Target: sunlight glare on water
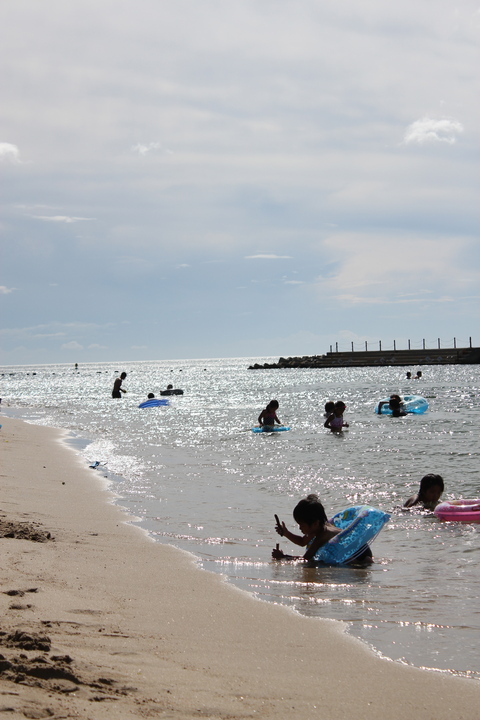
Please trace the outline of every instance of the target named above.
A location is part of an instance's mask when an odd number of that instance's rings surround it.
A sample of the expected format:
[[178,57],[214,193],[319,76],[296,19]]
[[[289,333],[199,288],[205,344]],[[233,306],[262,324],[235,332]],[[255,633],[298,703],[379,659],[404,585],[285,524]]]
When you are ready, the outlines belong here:
[[[122,502],[154,537],[194,553],[207,569],[222,573],[232,582],[263,599],[283,603],[306,615],[338,619],[349,623],[349,631],[389,657],[420,666],[432,667],[480,677],[480,660],[478,654],[480,619],[479,524],[442,523],[431,514],[400,510],[406,498],[416,492],[422,475],[434,471],[445,479],[445,497],[479,498],[480,371],[476,366],[424,366],[422,381],[405,380],[405,368],[360,368],[316,370],[247,370],[252,358],[141,363],[84,365],[77,374],[71,366],[16,367],[2,369],[2,409],[36,423],[68,428],[75,437],[89,441],[82,453],[88,462],[101,461],[100,471],[109,476]],[[274,512],[295,532],[292,510],[297,501],[310,492],[317,492],[330,515],[352,504],[371,504],[393,515],[372,546],[376,562],[371,568],[308,568],[303,565],[271,562],[270,553],[277,541],[287,553],[296,549],[274,532]],[[392,392],[422,394],[431,406],[425,415],[394,418],[374,415],[375,403]],[[261,409],[274,397],[280,402],[278,416],[293,429],[285,433],[254,435],[251,430]],[[324,429],[323,404],[328,400],[344,399],[349,430],[338,436]],[[150,390],[156,394],[170,382],[186,391],[183,396],[172,396],[168,407],[137,409]],[[116,371],[127,371],[125,398],[113,401],[110,395]]]

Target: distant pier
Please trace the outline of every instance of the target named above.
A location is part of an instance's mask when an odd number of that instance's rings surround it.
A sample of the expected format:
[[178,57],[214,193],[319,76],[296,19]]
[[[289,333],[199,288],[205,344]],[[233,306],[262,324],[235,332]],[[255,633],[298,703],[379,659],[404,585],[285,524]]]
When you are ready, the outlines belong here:
[[409,366],[438,365],[480,364],[480,347],[448,348],[395,349],[382,350],[379,342],[379,350],[347,351],[332,350],[324,355],[280,358],[277,363],[252,364],[248,369],[321,368],[354,367]]

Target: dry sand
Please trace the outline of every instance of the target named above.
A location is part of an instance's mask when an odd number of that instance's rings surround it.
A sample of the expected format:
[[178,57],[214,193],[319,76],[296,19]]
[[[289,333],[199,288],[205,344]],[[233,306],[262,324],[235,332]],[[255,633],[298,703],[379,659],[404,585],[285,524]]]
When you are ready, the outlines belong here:
[[0,541],[2,550],[0,600],[3,618],[0,627],[0,718],[76,718],[93,720],[135,718],[210,718],[341,719],[479,720],[480,714],[480,683],[404,666],[377,657],[360,642],[345,635],[342,623],[302,617],[283,607],[261,602],[226,584],[219,576],[200,570],[188,553],[154,542],[129,522],[126,513],[112,502],[112,496],[99,472],[87,468],[71,449],[60,442],[61,432],[3,417],[0,433],[1,467]]

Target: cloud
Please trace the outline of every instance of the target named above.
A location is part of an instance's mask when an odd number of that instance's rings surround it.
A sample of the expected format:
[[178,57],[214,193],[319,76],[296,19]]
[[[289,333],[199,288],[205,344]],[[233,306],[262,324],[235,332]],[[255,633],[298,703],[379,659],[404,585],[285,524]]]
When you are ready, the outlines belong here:
[[459,121],[450,119],[437,119],[424,117],[409,125],[404,136],[404,144],[409,144],[414,143],[421,144],[433,142],[445,142],[453,145],[456,141],[456,136],[465,130]]
[[83,346],[81,345],[76,341],[71,341],[67,343],[66,343],[61,346],[61,349],[70,350],[83,350]]
[[0,286],[0,294],[8,294],[14,291],[17,288],[8,288],[5,286]]
[[171,150],[165,149],[163,147],[160,143],[156,142],[152,142],[146,145],[139,143],[131,147],[131,151],[141,156],[145,156],[149,153],[173,154]]
[[253,255],[245,256],[245,259],[292,259],[291,256],[284,255],[268,254],[255,254],[257,255]]
[[451,236],[432,236],[394,235],[390,231],[387,235],[364,235],[351,233],[337,234],[325,240],[324,247],[330,254],[335,269],[331,276],[317,279],[317,286],[319,291],[348,305],[410,304],[415,303],[450,302],[450,293],[456,290],[465,290],[469,287],[476,290],[480,281],[480,273],[468,266],[475,240],[459,236],[453,242]]
[[38,333],[33,335],[33,337],[38,338],[43,338],[60,337],[64,337],[66,333],[62,332],[59,332],[55,333]]
[[3,161],[15,163],[20,163],[19,150],[17,146],[10,143],[0,142],[0,161],[4,160]]
[[35,219],[46,221],[61,223],[75,223],[81,221],[85,221],[94,220],[95,218],[82,217],[66,216],[59,215],[55,216],[38,216],[34,215],[36,216],[31,216]]

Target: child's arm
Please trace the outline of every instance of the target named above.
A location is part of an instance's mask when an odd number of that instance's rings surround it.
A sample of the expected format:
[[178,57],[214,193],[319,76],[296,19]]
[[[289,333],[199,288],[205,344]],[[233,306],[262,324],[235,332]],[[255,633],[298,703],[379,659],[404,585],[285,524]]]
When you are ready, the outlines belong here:
[[280,536],[285,537],[295,544],[303,547],[307,544],[308,540],[303,536],[296,535],[290,532],[283,521],[281,524],[277,515],[275,515],[276,525],[275,530]]
[[280,560],[311,560],[315,555],[319,548],[326,544],[331,537],[330,533],[324,531],[314,538],[314,539],[303,556],[295,556],[285,555],[279,548],[278,544],[272,552],[272,558]]
[[406,501],[403,506],[404,508],[408,508],[412,507],[417,504],[418,504],[419,500],[418,495],[414,495],[409,498]]
[[282,424],[280,420],[278,418],[276,414],[275,413],[274,420],[280,425]]
[[325,429],[326,428],[330,428],[330,423],[332,418],[334,417],[333,414],[329,414],[324,424]]
[[272,558],[279,560],[308,560],[312,559],[317,551],[325,542],[317,542],[318,538],[315,539],[315,540],[303,556],[296,556],[288,555],[284,554],[282,550],[280,550],[278,544],[272,552]]
[[262,411],[258,417],[258,420],[257,420],[260,426],[264,425],[263,424],[264,409]]
[[278,543],[276,547],[272,552],[272,558],[278,560],[290,560],[288,561],[297,560],[301,560],[304,558],[301,556],[292,556],[284,554],[282,550],[280,550],[278,545]]

